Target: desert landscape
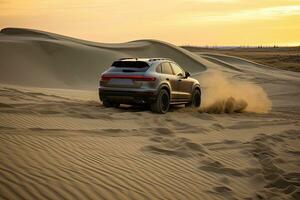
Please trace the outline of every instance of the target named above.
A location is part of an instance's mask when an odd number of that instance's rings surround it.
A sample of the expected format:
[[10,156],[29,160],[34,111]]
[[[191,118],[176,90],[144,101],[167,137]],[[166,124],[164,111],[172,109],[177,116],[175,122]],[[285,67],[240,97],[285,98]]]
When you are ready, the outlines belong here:
[[[244,50],[222,51],[194,48],[182,48],[169,43],[156,40],[140,40],[123,43],[97,43],[37,30],[18,28],[4,28],[0,33],[0,199],[134,199],[138,200],[145,199],[248,199],[300,199],[300,92],[299,49],[289,52],[295,56],[287,68],[279,61],[273,65],[265,60],[259,63],[253,52]],[[143,107],[123,105],[119,108],[104,108],[98,98],[98,82],[101,73],[110,66],[113,61],[123,57],[164,57],[172,59],[178,63],[201,83],[202,91],[202,105],[198,108],[186,108],[182,106],[175,106],[165,115],[155,114]],[[280,52],[285,51],[277,47]]]
[[200,54],[204,52],[207,53],[222,54],[244,58],[264,65],[269,65],[269,66],[281,69],[299,72],[300,70],[300,46],[290,47],[284,47],[272,46],[265,47],[261,46],[255,47],[231,47],[223,48],[213,47],[209,48],[205,47],[181,46],[185,49]]

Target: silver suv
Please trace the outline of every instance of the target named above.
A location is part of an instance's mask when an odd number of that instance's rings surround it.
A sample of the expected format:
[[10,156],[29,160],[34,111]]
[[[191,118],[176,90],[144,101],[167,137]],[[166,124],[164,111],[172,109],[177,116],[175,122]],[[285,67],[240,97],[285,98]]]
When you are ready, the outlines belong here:
[[117,107],[121,104],[139,104],[150,105],[152,111],[158,113],[165,113],[169,110],[170,104],[184,104],[187,106],[199,107],[201,102],[201,91],[199,81],[189,77],[191,75],[182,69],[179,65],[170,59],[162,58],[122,58],[112,63],[111,67],[100,75],[101,77],[99,85],[99,97],[105,107]]

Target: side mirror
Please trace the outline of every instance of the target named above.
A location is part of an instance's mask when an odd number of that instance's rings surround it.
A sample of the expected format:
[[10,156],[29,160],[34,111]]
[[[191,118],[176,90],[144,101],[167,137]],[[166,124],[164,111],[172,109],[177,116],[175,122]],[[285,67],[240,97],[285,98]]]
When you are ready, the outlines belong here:
[[186,71],[185,74],[185,78],[188,78],[190,75],[190,73]]

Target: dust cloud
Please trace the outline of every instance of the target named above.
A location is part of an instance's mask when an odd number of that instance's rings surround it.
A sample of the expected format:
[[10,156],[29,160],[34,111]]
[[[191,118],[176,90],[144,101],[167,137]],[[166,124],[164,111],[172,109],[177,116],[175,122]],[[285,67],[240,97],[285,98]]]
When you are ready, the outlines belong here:
[[219,72],[209,72],[201,76],[200,81],[202,88],[202,102],[200,108],[200,112],[213,113],[222,113],[245,112],[264,113],[268,113],[271,109],[272,103],[263,89],[263,88],[253,83],[241,80],[237,80],[227,76],[223,73]]

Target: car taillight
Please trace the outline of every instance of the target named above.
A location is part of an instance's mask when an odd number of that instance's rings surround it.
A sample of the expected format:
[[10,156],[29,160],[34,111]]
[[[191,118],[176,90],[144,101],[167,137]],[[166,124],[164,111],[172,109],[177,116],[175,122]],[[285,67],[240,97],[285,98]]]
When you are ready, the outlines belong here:
[[155,81],[156,79],[156,77],[147,76],[137,75],[102,75],[101,78],[101,80],[109,80],[114,78],[117,79],[130,79],[138,81]]
[[102,81],[106,80],[110,80],[110,78],[106,76],[102,75],[100,79]]

